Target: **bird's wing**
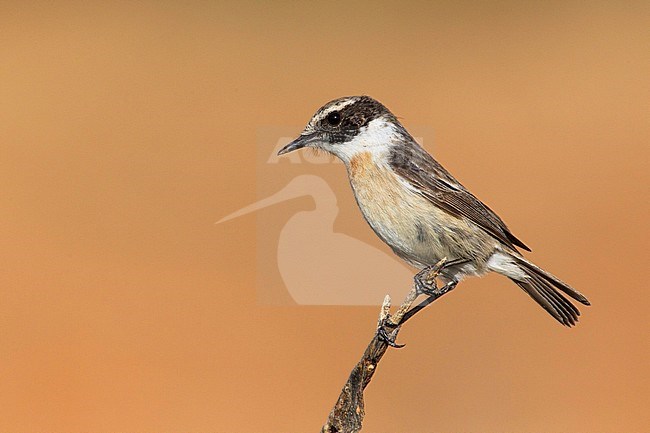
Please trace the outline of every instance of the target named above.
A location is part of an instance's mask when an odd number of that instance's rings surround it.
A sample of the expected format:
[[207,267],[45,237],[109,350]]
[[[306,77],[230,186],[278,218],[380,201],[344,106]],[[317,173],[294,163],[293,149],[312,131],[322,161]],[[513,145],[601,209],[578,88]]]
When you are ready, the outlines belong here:
[[405,149],[401,147],[399,152],[393,150],[390,160],[391,168],[408,183],[421,195],[437,206],[455,217],[465,217],[496,239],[512,249],[516,250],[515,246],[531,251],[525,244],[512,234],[506,225],[499,216],[466,189],[418,144],[414,143]]

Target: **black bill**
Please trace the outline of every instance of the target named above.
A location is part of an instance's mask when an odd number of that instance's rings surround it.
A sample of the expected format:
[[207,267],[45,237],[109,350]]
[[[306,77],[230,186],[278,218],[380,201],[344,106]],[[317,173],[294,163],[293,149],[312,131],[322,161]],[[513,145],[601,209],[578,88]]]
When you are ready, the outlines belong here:
[[298,149],[315,145],[321,141],[320,134],[316,133],[308,134],[301,135],[281,149],[278,153],[278,156],[291,152]]

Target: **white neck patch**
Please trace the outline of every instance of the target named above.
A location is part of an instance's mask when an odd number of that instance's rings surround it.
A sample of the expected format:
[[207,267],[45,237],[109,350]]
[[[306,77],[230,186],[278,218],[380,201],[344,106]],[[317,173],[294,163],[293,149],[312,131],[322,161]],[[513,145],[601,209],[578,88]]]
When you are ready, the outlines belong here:
[[393,123],[384,119],[382,116],[371,121],[365,126],[361,128],[359,132],[352,140],[337,144],[326,143],[322,148],[330,152],[342,160],[346,164],[356,155],[366,152],[370,153],[375,157],[382,157],[386,155],[392,146],[397,136],[395,127]]

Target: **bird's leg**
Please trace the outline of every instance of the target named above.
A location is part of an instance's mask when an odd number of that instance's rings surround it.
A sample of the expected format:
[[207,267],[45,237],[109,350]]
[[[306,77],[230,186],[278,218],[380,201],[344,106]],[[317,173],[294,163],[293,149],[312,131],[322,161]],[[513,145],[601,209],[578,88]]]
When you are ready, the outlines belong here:
[[424,268],[414,276],[414,282],[417,295],[423,295],[432,296],[437,289],[437,284],[436,280],[437,272],[434,272],[434,267],[437,271],[441,270],[435,266],[437,265],[432,265]]
[[[414,286],[405,299],[400,307],[394,315],[390,315],[389,311],[390,307],[390,297],[386,295],[380,314],[377,327],[377,338],[392,347],[399,348],[404,346],[395,343],[400,326],[418,312],[433,302],[441,296],[455,288],[458,283],[457,279],[453,279],[440,288],[437,287],[436,278],[442,270],[449,266],[453,266],[465,263],[468,259],[458,259],[449,261],[444,258],[433,266],[428,266],[419,272],[414,278]],[[412,308],[411,307],[417,297],[424,294],[428,297]]]
[[442,288],[438,288],[436,281],[436,278],[443,269],[468,262],[470,260],[464,259],[456,259],[451,261],[445,262],[442,265],[438,264],[427,266],[415,275],[414,280],[417,295],[425,295],[431,297],[438,297],[453,289],[458,282],[453,280],[446,284]]
[[383,341],[390,346],[396,348],[401,348],[405,345],[396,343],[396,335],[394,332],[400,325],[396,325],[386,318],[378,323],[377,334],[377,338]]
[[403,317],[401,324],[405,323],[409,319],[418,312],[436,300],[443,295],[454,289],[457,285],[459,281],[451,280],[442,287],[429,294],[426,299],[422,300],[419,304],[409,310]]
[[[388,345],[395,348],[400,348],[404,346],[396,343],[397,334],[399,331],[399,324],[392,320],[390,309],[391,301],[390,296],[386,295],[382,304],[382,307],[380,311],[377,327],[376,335],[378,339],[384,342]],[[400,320],[401,316],[397,319]]]
[[[425,295],[429,297],[438,297],[447,292],[452,288],[451,286],[457,283],[453,280],[447,283],[441,288],[438,287],[436,279],[442,269],[434,265],[430,266],[427,266],[415,275],[414,280],[417,295]],[[448,266],[444,265],[443,269]]]

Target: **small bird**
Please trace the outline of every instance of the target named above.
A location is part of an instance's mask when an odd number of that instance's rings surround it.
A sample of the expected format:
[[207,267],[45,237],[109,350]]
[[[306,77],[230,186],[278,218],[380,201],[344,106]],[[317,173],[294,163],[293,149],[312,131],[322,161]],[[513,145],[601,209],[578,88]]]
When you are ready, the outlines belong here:
[[[281,149],[277,155],[282,155],[301,148],[313,148],[323,150],[336,156],[344,163],[356,201],[366,221],[383,242],[390,246],[396,255],[421,271],[415,278],[416,287],[422,294],[441,293],[451,290],[466,276],[479,276],[491,271],[508,277],[564,326],[573,326],[581,313],[560,291],[584,305],[591,305],[586,297],[558,278],[527,260],[518,252],[517,247],[530,251],[528,247],[511,232],[500,217],[471,193],[417,143],[390,111],[378,101],[368,96],[350,96],[329,101],[315,113],[299,137]],[[446,285],[440,288],[424,277],[431,268],[443,258],[449,260],[439,275]]]

